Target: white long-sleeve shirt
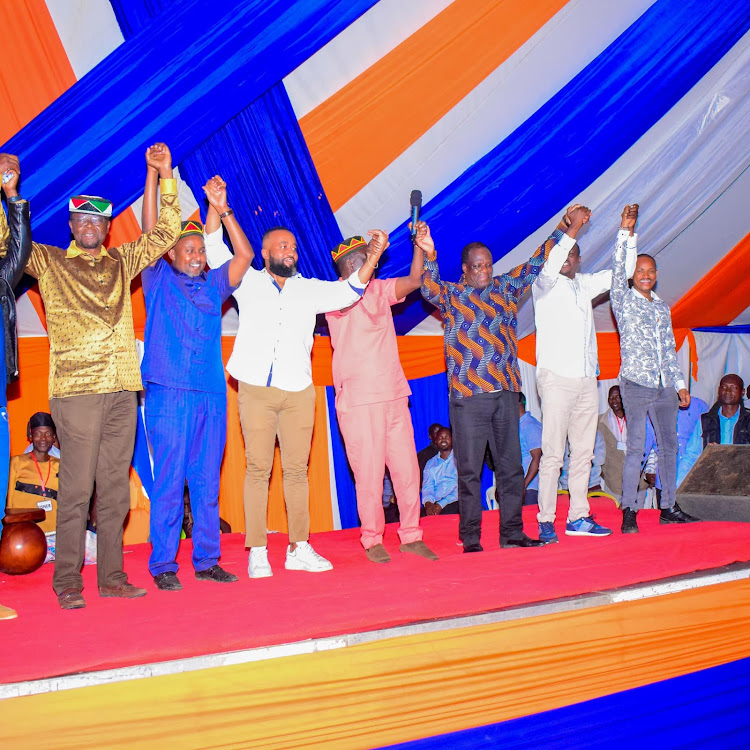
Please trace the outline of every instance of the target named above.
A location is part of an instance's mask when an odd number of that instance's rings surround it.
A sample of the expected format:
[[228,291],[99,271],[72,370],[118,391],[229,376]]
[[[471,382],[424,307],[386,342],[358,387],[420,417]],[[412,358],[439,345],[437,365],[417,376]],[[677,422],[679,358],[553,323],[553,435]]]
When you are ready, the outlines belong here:
[[[228,372],[239,381],[256,386],[272,386],[282,390],[298,392],[312,384],[311,355],[316,315],[348,307],[358,300],[366,286],[360,282],[357,274],[352,274],[347,281],[327,281],[305,278],[298,274],[287,279],[281,289],[267,270],[258,271],[251,267],[233,294],[238,304],[239,326],[232,354],[227,365]],[[222,228],[205,236],[206,254],[209,265],[215,269],[233,257],[223,240]]]
[[[593,316],[592,299],[610,289],[612,280],[612,270],[606,270],[591,274],[577,273],[572,280],[559,272],[576,240],[565,235],[551,251],[543,268],[532,287],[535,315],[537,368],[546,369],[561,377],[576,378],[598,376],[598,351]],[[626,263],[630,276],[635,271],[636,249],[635,238],[628,242]]]

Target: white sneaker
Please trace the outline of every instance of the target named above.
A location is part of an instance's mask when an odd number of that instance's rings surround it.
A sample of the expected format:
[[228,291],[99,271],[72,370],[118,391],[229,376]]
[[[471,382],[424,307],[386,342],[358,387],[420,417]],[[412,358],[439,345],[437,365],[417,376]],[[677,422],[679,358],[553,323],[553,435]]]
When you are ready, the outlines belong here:
[[296,549],[292,552],[288,546],[286,555],[285,568],[289,570],[298,570],[310,572],[324,572],[332,569],[332,563],[317,553],[308,542],[297,542]]
[[248,574],[250,578],[261,578],[273,576],[272,570],[268,561],[267,546],[261,547],[251,547],[248,560]]

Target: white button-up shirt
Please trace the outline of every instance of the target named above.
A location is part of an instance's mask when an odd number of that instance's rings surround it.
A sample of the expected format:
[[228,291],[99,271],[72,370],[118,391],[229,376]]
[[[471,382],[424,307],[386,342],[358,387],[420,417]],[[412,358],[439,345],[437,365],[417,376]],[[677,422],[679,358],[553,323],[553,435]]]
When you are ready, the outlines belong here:
[[[571,378],[594,377],[598,375],[598,349],[593,318],[592,299],[610,289],[612,281],[612,270],[606,270],[592,274],[578,273],[571,279],[561,274],[560,270],[576,241],[566,234],[551,251],[541,272],[532,287],[535,313],[537,368],[546,369],[559,376]],[[636,253],[635,237],[628,241],[626,264],[630,276],[635,271]]]
[[[281,289],[267,270],[258,271],[250,267],[234,294],[238,304],[239,326],[232,354],[227,365],[228,372],[239,381],[255,386],[272,386],[282,390],[298,392],[312,384],[311,356],[316,315],[348,307],[359,299],[366,285],[361,283],[356,273],[346,281],[326,281],[305,278],[298,274],[287,279]],[[221,229],[205,235],[206,253],[209,265],[214,268],[231,259],[231,252],[224,243]]]

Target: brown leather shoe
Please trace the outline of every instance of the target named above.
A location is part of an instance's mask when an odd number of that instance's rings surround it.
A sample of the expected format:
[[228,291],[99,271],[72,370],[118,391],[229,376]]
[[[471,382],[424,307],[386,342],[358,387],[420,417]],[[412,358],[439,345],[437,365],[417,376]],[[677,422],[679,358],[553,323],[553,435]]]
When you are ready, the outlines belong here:
[[439,559],[437,554],[430,550],[422,540],[400,545],[400,552],[409,552],[433,561]]
[[104,597],[135,598],[145,596],[147,592],[145,588],[136,587],[128,582],[126,582],[116,586],[100,586],[99,589],[100,596]]
[[365,550],[368,560],[377,563],[385,563],[390,562],[390,557],[385,547],[381,544],[377,544]]
[[58,602],[62,610],[63,609],[73,609],[84,608],[86,604],[81,592],[81,591],[71,587],[64,590],[58,595]]

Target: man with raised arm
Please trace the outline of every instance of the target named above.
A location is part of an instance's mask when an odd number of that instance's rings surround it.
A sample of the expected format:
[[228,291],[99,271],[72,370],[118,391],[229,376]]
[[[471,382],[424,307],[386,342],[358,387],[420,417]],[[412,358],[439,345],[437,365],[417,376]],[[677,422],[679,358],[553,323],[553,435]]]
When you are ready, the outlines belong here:
[[626,260],[627,245],[635,253],[637,240],[635,230],[639,206],[625,205],[613,255],[613,278],[610,298],[620,335],[621,354],[620,387],[624,409],[627,415],[627,446],[624,461],[622,487],[622,533],[638,533],[636,494],[641,471],[647,416],[651,418],[659,450],[659,467],[662,486],[660,524],[685,523],[699,520],[682,511],[676,501],[677,418],[679,406],[689,406],[690,396],[678,363],[669,307],[653,291],[658,275],[655,259],[646,253],[637,255],[632,288],[628,287]]
[[[400,514],[400,551],[413,553],[432,560],[438,557],[423,543],[420,525],[420,476],[408,399],[411,391],[401,366],[391,308],[421,286],[423,255],[421,248],[415,244],[409,276],[382,280],[372,279],[362,297],[354,306],[326,314],[333,350],[332,370],[336,396],[336,414],[346,447],[347,456],[355,478],[358,510],[361,523],[361,541],[369,561],[387,563],[391,558],[383,545],[385,521],[382,499],[384,468],[388,467]],[[367,244],[362,236],[345,239],[333,249],[332,256],[342,280],[346,281],[367,263]],[[388,244],[388,234],[376,230],[370,233],[386,248]]]
[[102,597],[132,598],[146,595],[146,590],[128,583],[123,567],[122,539],[124,522],[130,507],[129,469],[135,441],[137,394],[142,385],[133,329],[130,283],[140,272],[167,252],[179,238],[181,217],[169,149],[163,144],[155,144],[146,151],[146,164],[157,171],[161,180],[161,212],[154,228],[136,240],[115,248],[104,248],[112,213],[112,202],[96,196],[75,196],[69,201],[70,227],[74,239],[66,249],[34,243],[27,272],[37,278],[46,310],[50,352],[50,407],[63,455],[60,466],[54,588],[62,609],[84,608],[82,573],[88,507],[96,480],[97,498],[97,576],[99,592]]
[[[570,501],[565,533],[574,536],[603,537],[610,535],[611,530],[598,524],[592,517],[587,495],[598,420],[598,395],[597,378],[599,371],[596,332],[594,327],[592,300],[611,288],[612,271],[606,270],[591,274],[579,272],[581,261],[580,248],[575,239],[579,231],[590,219],[591,211],[577,204],[568,209],[564,220],[569,226],[566,234],[551,252],[532,289],[535,315],[537,371],[537,385],[542,407],[542,454],[539,471],[538,513],[539,539],[549,543],[559,541],[554,526],[556,512],[558,483],[565,456],[566,442],[571,446],[567,479]],[[627,265],[631,274],[635,263],[635,250],[628,251]]]
[[[286,552],[285,569],[321,573],[332,568],[331,563],[316,552],[309,542],[309,502],[308,467],[315,413],[315,392],[312,380],[311,353],[316,315],[346,308],[360,299],[383,251],[382,232],[375,233],[366,250],[367,262],[346,281],[325,281],[302,277],[297,271],[297,240],[286,227],[274,227],[263,234],[261,249],[264,266],[262,271],[250,269],[234,293],[239,312],[239,328],[227,370],[239,383],[239,409],[246,454],[246,471],[244,493],[246,544],[249,548],[248,574],[251,579],[272,576],[267,550],[267,510],[269,482],[277,436],[279,441],[289,532],[289,545]],[[223,243],[216,214],[209,212],[206,229],[206,249],[209,263],[214,269],[232,256]]]
[[[0,179],[7,174],[2,186],[8,205],[8,218],[0,205],[0,326],[2,333],[0,344],[0,517],[5,515],[6,498],[8,487],[10,440],[6,406],[7,402],[6,391],[7,384],[18,379],[18,363],[15,298],[14,288],[21,279],[32,249],[29,203],[19,196],[17,188],[20,175],[20,165],[17,156],[2,153],[0,157]],[[13,609],[0,605],[0,619],[13,619],[18,615]]]
[[463,277],[456,283],[443,281],[440,277],[434,242],[425,223],[419,225],[416,240],[425,252],[422,296],[439,309],[445,325],[444,342],[450,397],[449,405],[458,474],[460,521],[459,531],[465,552],[481,552],[481,472],[486,446],[489,441],[495,467],[497,494],[500,511],[500,547],[542,547],[545,542],[527,537],[523,532],[522,509],[524,483],[519,434],[518,392],[522,389],[517,356],[517,310],[520,299],[537,277],[551,250],[570,229],[562,220],[553,233],[526,262],[494,278],[491,251],[481,242],[468,243],[462,250]]
[[[198,221],[183,222],[179,241],[168,253],[171,265],[162,257],[142,274],[147,313],[142,377],[146,388],[145,421],[154,461],[154,487],[151,499],[150,536],[152,547],[149,568],[158,589],[169,591],[181,590],[176,559],[184,513],[183,491],[187,479],[193,520],[192,559],[196,579],[219,582],[235,582],[238,578],[217,565],[220,556],[219,493],[221,464],[226,440],[226,382],[221,352],[221,319],[223,302],[235,291],[252,262],[253,250],[227,203],[226,183],[217,174],[203,188],[212,209],[218,213],[235,249],[233,258],[218,268],[207,272],[203,225]],[[152,171],[144,200],[144,229],[155,223],[156,174]]]

